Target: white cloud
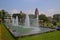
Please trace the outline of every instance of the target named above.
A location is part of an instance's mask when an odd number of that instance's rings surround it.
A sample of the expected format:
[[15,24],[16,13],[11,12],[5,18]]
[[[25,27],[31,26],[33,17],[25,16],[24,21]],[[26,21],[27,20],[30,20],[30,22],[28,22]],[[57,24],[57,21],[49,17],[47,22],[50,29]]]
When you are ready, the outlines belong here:
[[60,14],[60,9],[47,9],[49,10],[41,11],[40,10],[41,14],[45,14],[47,16],[53,16],[55,14]]
[[26,14],[34,14],[34,11],[32,10],[27,10],[23,12]]
[[47,15],[51,16],[52,15],[56,14],[60,14],[60,9],[50,9],[47,11]]
[[0,8],[1,11],[3,8]]
[[[55,14],[60,14],[60,9],[50,9],[46,11],[39,11],[39,14],[45,14],[47,16],[51,16]],[[23,11],[25,14],[34,14],[34,11],[36,10],[27,10]],[[20,10],[14,9],[11,11],[11,14],[16,13],[20,13]]]
[[[26,10],[21,12],[24,12],[22,13],[29,14],[34,14],[34,11],[30,10]],[[19,13],[20,13],[20,10],[14,9],[12,10],[11,10],[10,14]]]
[[16,9],[12,9],[14,10],[11,10],[11,14],[17,13],[21,12],[20,11]]

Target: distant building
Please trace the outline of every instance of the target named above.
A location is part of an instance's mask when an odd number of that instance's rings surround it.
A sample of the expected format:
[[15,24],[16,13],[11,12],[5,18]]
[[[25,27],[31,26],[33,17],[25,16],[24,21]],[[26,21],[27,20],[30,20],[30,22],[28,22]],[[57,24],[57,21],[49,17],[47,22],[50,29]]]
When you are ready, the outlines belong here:
[[39,15],[39,12],[37,7],[35,10],[35,15]]

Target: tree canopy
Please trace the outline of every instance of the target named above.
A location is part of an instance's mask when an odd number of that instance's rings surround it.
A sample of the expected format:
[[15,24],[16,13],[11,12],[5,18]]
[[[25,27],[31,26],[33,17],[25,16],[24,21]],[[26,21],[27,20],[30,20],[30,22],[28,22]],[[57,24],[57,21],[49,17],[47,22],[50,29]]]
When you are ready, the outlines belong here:
[[3,10],[0,10],[0,20],[1,18],[4,23],[4,19],[8,16],[9,16],[7,10],[6,12],[3,8]]
[[39,16],[39,20],[44,20],[42,21],[47,22],[48,21],[48,17],[47,19],[46,15],[42,14],[40,15]]
[[58,21],[60,21],[60,14],[54,14],[53,16],[53,20]]

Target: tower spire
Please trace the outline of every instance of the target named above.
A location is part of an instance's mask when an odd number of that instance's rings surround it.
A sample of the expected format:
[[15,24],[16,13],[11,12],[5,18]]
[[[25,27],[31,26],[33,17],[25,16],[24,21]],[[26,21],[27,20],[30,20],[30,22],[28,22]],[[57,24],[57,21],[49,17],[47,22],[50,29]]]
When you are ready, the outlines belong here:
[[35,10],[35,15],[39,15],[39,12],[37,7]]

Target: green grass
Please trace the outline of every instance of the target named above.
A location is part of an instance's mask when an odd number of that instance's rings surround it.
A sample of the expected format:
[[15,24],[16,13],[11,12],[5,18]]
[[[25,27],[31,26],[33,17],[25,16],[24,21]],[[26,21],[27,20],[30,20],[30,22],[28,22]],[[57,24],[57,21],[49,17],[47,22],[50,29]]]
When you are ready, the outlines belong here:
[[1,40],[14,40],[14,39],[8,31],[3,24],[0,23],[1,32],[0,33],[1,33],[0,38],[1,36]]
[[60,22],[57,22],[57,26],[60,26]]
[[18,38],[18,40],[60,40],[60,31],[54,31],[56,32],[45,33],[40,35],[31,36],[27,37],[29,36],[22,38]]

